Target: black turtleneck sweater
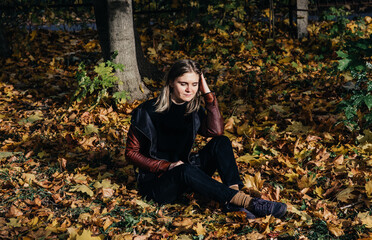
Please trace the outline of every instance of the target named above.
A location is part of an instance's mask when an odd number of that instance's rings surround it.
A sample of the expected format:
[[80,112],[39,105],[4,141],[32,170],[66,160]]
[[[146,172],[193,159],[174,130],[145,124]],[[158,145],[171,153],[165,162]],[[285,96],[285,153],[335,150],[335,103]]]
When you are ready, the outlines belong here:
[[161,113],[154,113],[150,115],[154,125],[157,132],[157,157],[167,160],[171,162],[175,162],[179,160],[187,160],[189,151],[187,145],[192,137],[192,119],[191,114],[185,115],[187,103],[179,105],[172,103],[169,111]]

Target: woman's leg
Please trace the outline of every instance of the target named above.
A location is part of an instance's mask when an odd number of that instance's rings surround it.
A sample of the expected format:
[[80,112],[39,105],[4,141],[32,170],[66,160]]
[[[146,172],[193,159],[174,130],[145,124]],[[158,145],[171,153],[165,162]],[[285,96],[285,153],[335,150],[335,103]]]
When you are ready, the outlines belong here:
[[233,189],[226,185],[215,180],[206,174],[204,171],[197,167],[189,164],[182,164],[168,171],[158,178],[148,182],[140,187],[141,194],[152,199],[161,204],[171,203],[175,201],[180,194],[189,189],[219,202],[225,206],[228,211],[232,204],[238,206],[238,208],[232,211],[243,211],[247,214],[247,218],[255,218],[255,216],[260,216],[272,215],[276,217],[282,217],[286,212],[287,206],[283,203],[279,203],[268,201],[261,199],[253,198],[243,193]]
[[233,196],[237,194],[238,191],[234,190],[223,184],[213,179],[199,168],[188,164],[183,164],[166,172],[158,178],[141,186],[140,189],[142,189],[141,194],[153,199],[157,202],[163,204],[174,202],[178,196],[188,190],[191,190],[223,204],[229,203]]
[[199,150],[199,155],[201,162],[201,168],[207,175],[212,176],[217,169],[223,183],[228,186],[232,186],[237,185],[241,188],[243,186],[242,182],[239,176],[239,172],[236,163],[232,147],[231,142],[228,137],[224,136],[220,136],[212,138],[200,152]]

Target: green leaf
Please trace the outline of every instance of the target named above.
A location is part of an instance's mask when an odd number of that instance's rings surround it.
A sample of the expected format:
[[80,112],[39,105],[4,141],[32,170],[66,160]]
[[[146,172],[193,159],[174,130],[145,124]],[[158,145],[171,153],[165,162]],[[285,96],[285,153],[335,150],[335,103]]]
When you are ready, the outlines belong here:
[[118,102],[121,103],[125,103],[129,98],[130,100],[130,94],[129,96],[128,92],[124,91],[119,91],[121,92],[116,92],[113,94],[113,98]]
[[366,121],[368,124],[372,124],[372,112],[369,113],[364,116],[364,117]]
[[222,55],[223,54],[228,54],[229,52],[229,50],[225,48],[221,48]]
[[369,81],[367,85],[367,91],[372,91],[372,81]]
[[350,106],[347,106],[344,110],[346,118],[349,119],[349,120],[354,118],[354,115],[355,117],[357,113],[356,112],[356,108],[354,106],[348,105]]
[[369,94],[364,97],[364,101],[370,111],[372,107],[372,95]]
[[354,95],[350,98],[352,106],[357,107],[362,105],[365,100],[365,96],[361,94],[357,94],[355,95]]
[[360,48],[360,49],[364,50],[368,49],[368,44],[360,42],[357,42],[356,47]]
[[253,48],[254,47],[254,43],[252,41],[248,41],[248,42],[245,46],[247,50],[249,50]]
[[346,58],[346,59],[339,60],[339,64],[338,68],[340,71],[344,71],[348,66],[351,61],[351,60]]
[[292,61],[291,64],[291,66],[297,69],[298,68],[298,64],[296,62]]
[[343,58],[344,58],[344,59],[348,57],[348,54],[347,53],[340,50],[336,52],[338,56],[338,57]]

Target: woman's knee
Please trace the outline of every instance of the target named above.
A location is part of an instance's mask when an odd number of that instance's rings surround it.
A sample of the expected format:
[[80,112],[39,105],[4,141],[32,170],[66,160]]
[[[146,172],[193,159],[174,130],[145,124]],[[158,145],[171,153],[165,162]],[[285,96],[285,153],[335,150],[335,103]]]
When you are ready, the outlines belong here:
[[214,145],[218,147],[218,148],[222,146],[231,146],[231,142],[229,138],[227,136],[223,135],[220,136],[217,136],[211,139],[211,143],[216,144]]
[[179,175],[184,182],[187,183],[191,180],[190,179],[198,178],[198,175],[201,174],[201,170],[197,167],[189,164],[183,164],[177,167],[178,169],[179,167]]

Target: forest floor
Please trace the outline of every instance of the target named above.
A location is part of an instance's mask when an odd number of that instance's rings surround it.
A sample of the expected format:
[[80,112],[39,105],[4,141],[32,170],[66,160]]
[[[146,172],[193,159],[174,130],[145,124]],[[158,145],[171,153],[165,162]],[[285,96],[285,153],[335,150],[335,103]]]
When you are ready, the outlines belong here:
[[[197,24],[168,24],[140,30],[142,44],[147,58],[165,72],[176,59],[191,58],[202,64],[207,79],[218,98],[225,121],[225,133],[232,142],[239,169],[247,192],[269,200],[285,202],[288,206],[288,213],[282,220],[269,216],[248,221],[239,213],[222,213],[219,204],[195,194],[186,194],[176,203],[161,206],[141,198],[136,189],[133,167],[124,158],[126,134],[130,124],[130,113],[140,102],[120,104],[116,106],[100,105],[90,112],[84,103],[70,102],[77,85],[75,74],[81,61],[91,69],[100,59],[97,31],[89,30],[74,32],[35,30],[23,34],[12,32],[13,56],[1,60],[0,69],[0,238],[8,239],[202,239],[368,239],[372,237],[371,199],[372,195],[372,133],[368,129],[352,132],[342,123],[343,115],[337,108],[347,90],[349,75],[334,73],[337,56],[332,52],[333,42],[320,41],[317,31],[323,27],[320,23],[310,26],[310,37],[299,42],[283,34],[267,39],[267,32],[259,24],[243,25],[237,22],[230,30],[212,29],[205,31]],[[161,83],[146,78],[146,84],[158,90]],[[198,137],[196,150],[204,145],[208,139]],[[372,33],[372,20],[367,19],[365,32]]]

